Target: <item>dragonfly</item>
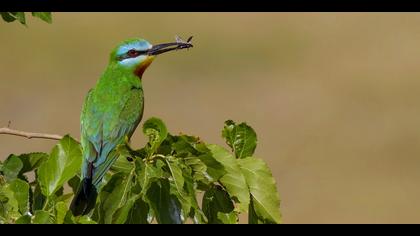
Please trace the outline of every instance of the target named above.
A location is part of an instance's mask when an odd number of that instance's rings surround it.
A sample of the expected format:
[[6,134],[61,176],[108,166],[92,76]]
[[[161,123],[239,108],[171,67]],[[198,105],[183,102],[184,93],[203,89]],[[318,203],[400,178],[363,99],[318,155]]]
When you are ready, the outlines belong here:
[[194,36],[190,36],[186,41],[181,38],[180,36],[176,35],[175,38],[176,43],[179,43],[178,49],[180,49],[192,47],[192,45],[191,41],[193,37]]

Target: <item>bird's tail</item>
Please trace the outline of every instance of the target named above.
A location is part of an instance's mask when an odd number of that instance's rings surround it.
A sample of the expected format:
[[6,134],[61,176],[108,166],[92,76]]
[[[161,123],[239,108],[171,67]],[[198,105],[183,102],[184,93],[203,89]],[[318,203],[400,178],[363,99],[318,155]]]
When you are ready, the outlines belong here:
[[84,177],[79,185],[78,189],[74,197],[70,206],[70,210],[71,210],[74,216],[85,215],[89,213],[95,206],[96,200],[98,193],[96,187],[92,182],[94,170],[94,166],[92,162],[89,162],[86,167],[86,175],[82,175]]
[[108,155],[104,162],[99,165],[100,166],[95,167],[93,162],[89,162],[82,168],[85,168],[86,172],[83,172],[82,176],[84,177],[79,186],[77,192],[72,201],[70,208],[74,216],[85,215],[89,213],[95,206],[96,200],[98,193],[98,187],[101,183],[104,176],[109,169],[116,160],[118,156],[114,151],[112,154]]
[[97,195],[98,195],[96,187],[92,184],[92,179],[90,178],[84,178],[80,184],[78,188],[77,192],[72,201],[70,208],[74,216],[84,215],[89,213],[95,206]]

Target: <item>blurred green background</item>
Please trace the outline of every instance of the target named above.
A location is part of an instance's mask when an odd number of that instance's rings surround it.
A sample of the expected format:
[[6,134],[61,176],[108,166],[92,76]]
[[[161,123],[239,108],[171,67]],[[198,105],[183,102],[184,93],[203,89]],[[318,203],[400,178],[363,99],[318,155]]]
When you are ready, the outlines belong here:
[[[63,134],[68,133],[79,138],[79,113],[86,92],[93,87],[107,64],[109,53],[122,40],[132,37],[142,37],[153,43],[171,42],[176,34],[186,38],[193,34],[194,49],[160,55],[144,75],[143,82],[146,99],[144,118],[158,116],[164,120],[172,133],[184,133],[198,135],[209,143],[224,144],[220,131],[226,119],[245,121],[257,131],[259,142],[256,154],[267,162],[272,170],[280,192],[282,214],[285,223],[420,223],[420,63],[420,14],[373,13],[87,13],[53,13],[53,24],[48,24],[28,15],[28,28],[16,23],[0,22],[0,126],[6,126],[10,119],[12,128],[39,132]],[[12,136],[0,136],[0,156],[3,160],[8,154],[50,150],[56,141],[26,139]],[[138,130],[133,138],[133,145],[140,146],[146,141]]]

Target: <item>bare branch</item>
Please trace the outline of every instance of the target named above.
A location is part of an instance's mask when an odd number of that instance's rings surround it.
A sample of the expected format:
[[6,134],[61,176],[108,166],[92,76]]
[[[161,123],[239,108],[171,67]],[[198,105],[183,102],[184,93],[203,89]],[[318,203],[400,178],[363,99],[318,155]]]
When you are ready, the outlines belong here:
[[[2,127],[4,128],[0,128],[0,134],[14,135],[16,136],[25,137],[29,139],[36,138],[41,139],[60,140],[64,137],[63,136],[54,134],[50,134],[38,133],[28,132],[17,130],[11,129],[8,127]],[[10,122],[9,125],[10,127]]]

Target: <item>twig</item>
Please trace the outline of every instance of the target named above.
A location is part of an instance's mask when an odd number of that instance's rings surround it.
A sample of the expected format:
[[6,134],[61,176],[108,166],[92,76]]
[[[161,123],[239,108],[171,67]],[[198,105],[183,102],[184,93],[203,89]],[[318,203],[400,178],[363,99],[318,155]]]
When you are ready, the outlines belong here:
[[17,130],[12,129],[8,127],[2,127],[4,128],[0,128],[0,134],[14,135],[16,136],[25,137],[29,139],[35,138],[42,139],[60,140],[64,137],[59,135],[54,134],[50,134],[38,133],[28,132]]

